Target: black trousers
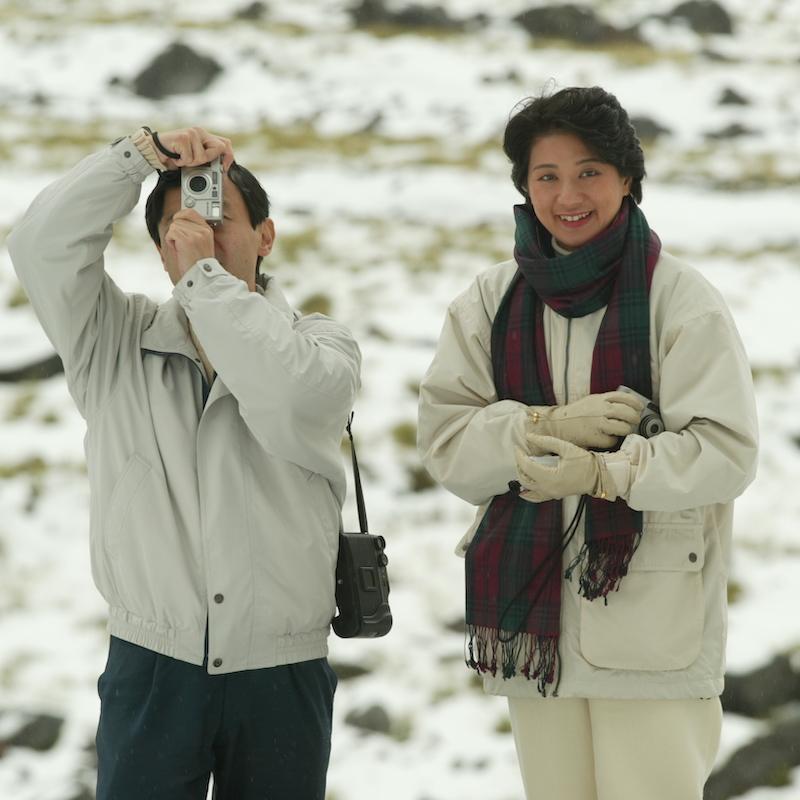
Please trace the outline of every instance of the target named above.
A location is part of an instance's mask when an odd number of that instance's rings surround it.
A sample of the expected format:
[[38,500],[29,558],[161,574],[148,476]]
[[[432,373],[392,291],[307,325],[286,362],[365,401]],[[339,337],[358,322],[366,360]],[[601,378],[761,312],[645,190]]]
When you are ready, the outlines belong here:
[[203,667],[191,665],[112,637],[107,666],[97,685],[102,703],[97,738],[98,764],[97,800],[206,800],[210,776],[214,777],[214,800],[324,800],[331,741],[332,707],[337,678],[325,659],[271,668],[212,676]]

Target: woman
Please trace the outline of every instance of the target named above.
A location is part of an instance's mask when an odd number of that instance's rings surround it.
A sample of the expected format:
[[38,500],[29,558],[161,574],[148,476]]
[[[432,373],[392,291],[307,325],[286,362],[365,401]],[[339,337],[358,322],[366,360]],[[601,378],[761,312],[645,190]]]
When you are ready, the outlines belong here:
[[[458,549],[466,558],[468,664],[482,673],[486,692],[506,696],[527,798],[578,800],[700,800],[719,744],[726,629],[726,588],[732,533],[732,502],[755,477],[757,425],[749,364],[736,328],[721,296],[698,272],[664,251],[639,208],[645,171],[643,152],[626,113],[613,95],[597,87],[568,89],[526,101],[507,124],[503,147],[512,163],[512,180],[526,201],[517,207],[514,259],[486,270],[450,306],[435,357],[420,387],[419,449],[426,468],[449,490],[478,507],[476,521]],[[639,428],[645,398],[658,404],[666,430],[647,439]]]

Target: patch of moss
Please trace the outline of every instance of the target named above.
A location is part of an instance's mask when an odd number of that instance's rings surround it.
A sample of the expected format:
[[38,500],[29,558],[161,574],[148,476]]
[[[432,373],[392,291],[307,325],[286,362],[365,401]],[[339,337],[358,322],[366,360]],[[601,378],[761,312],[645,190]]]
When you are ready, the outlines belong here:
[[403,422],[394,426],[391,431],[391,435],[395,443],[403,447],[412,448],[416,448],[417,426],[411,422]]
[[10,422],[23,418],[28,415],[37,397],[37,393],[32,383],[27,382],[20,384],[18,393],[10,407],[6,415],[6,420]]
[[41,457],[32,457],[14,464],[0,464],[0,479],[10,479],[22,475],[29,475],[33,477],[40,477],[47,471],[48,465]]
[[782,366],[762,366],[752,365],[751,370],[754,382],[758,382],[762,380],[772,380],[782,384],[788,383],[794,371]]
[[321,230],[317,227],[312,226],[297,233],[283,234],[276,238],[274,252],[272,256],[276,262],[282,265],[288,263],[298,263],[311,252],[319,252],[321,248]]
[[427,470],[421,465],[407,467],[407,471],[409,478],[410,490],[415,493],[425,491],[434,488],[438,485]]
[[787,764],[782,764],[773,770],[768,777],[765,785],[777,788],[792,785],[792,766]]
[[16,308],[30,304],[29,298],[21,285],[17,284],[9,297],[7,305],[11,309]]
[[333,301],[329,296],[323,293],[316,293],[306,298],[299,306],[299,310],[304,314],[319,313],[328,316],[332,316]]
[[745,591],[741,583],[730,578],[727,584],[727,598],[728,604],[732,605],[740,601],[745,593]]
[[510,719],[507,717],[501,717],[496,724],[494,729],[496,733],[501,734],[510,734],[512,730]]

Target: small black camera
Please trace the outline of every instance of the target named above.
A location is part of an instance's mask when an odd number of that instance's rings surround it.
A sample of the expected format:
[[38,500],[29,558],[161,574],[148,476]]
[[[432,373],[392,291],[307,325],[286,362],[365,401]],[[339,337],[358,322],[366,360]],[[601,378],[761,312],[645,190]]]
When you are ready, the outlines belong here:
[[659,407],[651,400],[629,388],[621,385],[616,390],[625,392],[634,396],[641,401],[644,407],[640,413],[639,423],[635,428],[633,432],[646,438],[650,438],[664,431],[665,425],[661,416]]
[[343,533],[339,537],[339,553],[336,571],[336,600],[339,614],[332,619],[332,626],[336,634],[343,638],[375,638],[387,634],[392,626],[392,616],[388,601],[389,583],[386,567],[388,560],[384,552],[385,538],[367,533]]

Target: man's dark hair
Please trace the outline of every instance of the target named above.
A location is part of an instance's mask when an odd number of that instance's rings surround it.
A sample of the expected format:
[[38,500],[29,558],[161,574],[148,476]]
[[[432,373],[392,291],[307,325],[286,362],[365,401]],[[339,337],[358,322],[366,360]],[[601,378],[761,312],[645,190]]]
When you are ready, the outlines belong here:
[[[268,195],[255,177],[248,169],[234,162],[226,174],[241,193],[247,208],[253,229],[269,217],[270,205]],[[145,219],[149,234],[157,246],[161,246],[159,227],[163,214],[165,193],[170,189],[175,188],[180,190],[180,169],[160,173],[158,182],[146,201]],[[261,256],[256,267],[260,266]]]
[[599,87],[585,88],[574,87],[561,90],[555,94],[527,99],[510,119],[505,129],[503,149],[512,163],[512,181],[519,192],[528,199],[527,183],[531,149],[540,138],[555,133],[568,133],[579,137],[595,158],[616,168],[620,175],[632,179],[630,194],[637,204],[642,201],[642,182],[645,175],[644,153],[627,113],[621,106],[616,97]]

